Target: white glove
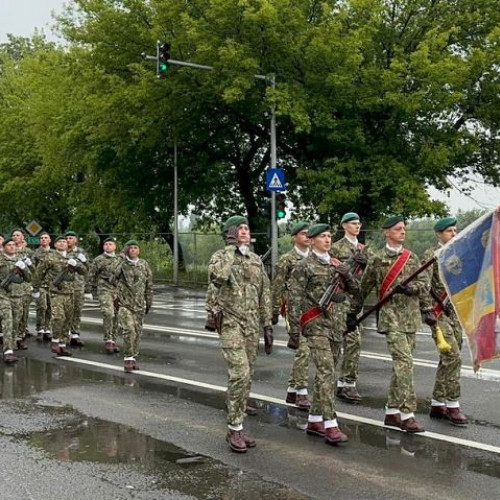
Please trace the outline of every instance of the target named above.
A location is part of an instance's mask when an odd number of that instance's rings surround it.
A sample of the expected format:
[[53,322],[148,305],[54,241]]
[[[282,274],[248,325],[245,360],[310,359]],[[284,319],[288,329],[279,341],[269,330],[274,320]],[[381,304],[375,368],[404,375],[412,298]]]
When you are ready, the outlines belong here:
[[88,260],[87,259],[83,253],[79,253],[76,258],[79,260],[80,260],[80,262],[84,263]]
[[15,266],[22,270],[24,270],[26,268],[26,264],[21,260],[20,260],[15,263]]
[[26,265],[28,266],[32,266],[32,262],[30,258],[29,257],[25,257],[23,260]]
[[40,296],[40,292],[32,292],[32,298],[36,300],[37,298],[38,300]]
[[71,258],[71,259],[68,260],[68,266],[76,267],[77,266],[77,262],[76,260]]
[[240,247],[239,245],[239,250],[243,255],[247,255],[247,254],[249,251],[249,247],[246,245],[241,245]]

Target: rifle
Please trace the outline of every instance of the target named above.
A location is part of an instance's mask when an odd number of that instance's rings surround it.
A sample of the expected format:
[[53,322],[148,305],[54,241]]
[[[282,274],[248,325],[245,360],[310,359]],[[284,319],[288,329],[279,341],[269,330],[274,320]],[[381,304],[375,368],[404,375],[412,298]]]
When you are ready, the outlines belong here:
[[[68,279],[70,273],[74,273],[75,269],[74,267],[67,265],[61,273],[55,278],[53,282],[53,286],[58,288],[59,290],[61,287],[62,283]],[[75,259],[78,260],[82,263],[83,263],[81,259],[77,256],[76,255]]]
[[4,290],[8,292],[9,288],[12,283],[19,283],[23,281],[16,270],[18,268],[14,268],[9,271],[9,272],[7,276],[0,282],[0,287],[4,289]]

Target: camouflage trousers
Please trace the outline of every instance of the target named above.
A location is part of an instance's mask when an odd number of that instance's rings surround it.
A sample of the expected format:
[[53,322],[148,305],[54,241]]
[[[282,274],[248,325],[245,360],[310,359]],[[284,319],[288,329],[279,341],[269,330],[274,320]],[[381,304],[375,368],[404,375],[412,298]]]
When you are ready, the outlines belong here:
[[36,328],[37,332],[44,331],[51,331],[51,307],[50,294],[46,288],[39,288],[40,297],[36,301]]
[[386,339],[388,348],[392,358],[392,372],[388,397],[387,408],[395,408],[404,413],[416,412],[416,396],[414,388],[413,369],[413,351],[415,347],[415,339],[416,335],[414,333],[392,332],[386,332]]
[[118,311],[118,323],[124,338],[124,352],[123,350],[124,357],[135,357],[139,355],[140,340],[141,340],[143,327],[144,311],[133,311],[125,307],[121,306]]
[[73,294],[52,293],[50,298],[52,311],[52,329],[53,339],[58,341],[63,344],[69,343],[69,332],[71,317],[73,309]]
[[3,351],[12,350],[14,349],[13,324],[12,315],[12,310],[13,310],[11,302],[8,298],[4,297],[0,297],[0,318],[2,326],[3,344]]
[[23,294],[21,305],[22,313],[21,315],[19,328],[23,332],[22,336],[24,337],[25,334],[28,333],[29,309],[32,299],[31,290]]
[[309,367],[311,355],[307,340],[303,335],[300,335],[299,340],[299,348],[296,350],[291,372],[288,382],[288,386],[292,388],[292,387],[298,390],[307,388],[308,384]]
[[114,306],[114,299],[115,295],[113,291],[107,290],[99,290],[98,293],[99,306],[103,317],[103,327],[104,341],[116,341],[118,326],[118,312]]
[[25,333],[22,320],[23,314],[23,303],[24,297],[10,297],[10,301],[12,309],[12,336],[14,340],[23,340]]
[[70,332],[73,334],[80,334],[80,329],[82,312],[84,305],[85,297],[85,293],[83,288],[77,287],[73,292],[73,302],[71,315],[70,322]]
[[307,340],[311,355],[311,358],[315,366],[316,370],[314,381],[313,396],[312,406],[309,411],[310,415],[322,415],[324,420],[331,420],[336,418],[334,389],[335,383],[335,367],[340,354],[341,343],[332,340],[325,336],[315,335],[317,336],[308,336]]
[[358,377],[359,364],[361,348],[361,329],[359,326],[355,331],[347,333],[343,337],[343,352],[339,380],[349,383],[354,383],[357,381]]
[[[463,341],[462,334],[462,330],[459,324],[455,324],[446,318],[437,322],[442,332],[445,339],[451,347],[449,351],[445,353],[440,352],[438,365],[432,399],[445,403],[447,401],[458,401],[460,397],[461,350]],[[432,334],[435,341],[436,331],[433,327]]]
[[220,343],[224,359],[226,363],[228,375],[228,382],[226,403],[227,405],[227,423],[234,426],[242,424],[245,414],[245,410],[253,379],[254,369],[254,365],[257,357],[259,341],[259,331],[256,329],[247,329],[231,317],[224,317],[220,337]]

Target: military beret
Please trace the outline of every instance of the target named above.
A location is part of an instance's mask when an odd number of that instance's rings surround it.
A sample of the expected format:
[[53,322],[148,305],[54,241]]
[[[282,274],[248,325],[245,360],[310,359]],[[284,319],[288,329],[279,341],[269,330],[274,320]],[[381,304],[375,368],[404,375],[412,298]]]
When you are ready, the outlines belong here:
[[330,231],[330,225],[323,223],[318,223],[310,226],[308,230],[307,237],[309,238],[313,238],[324,232],[329,231]]
[[139,242],[138,244],[137,240],[130,240],[125,243],[125,247],[138,246],[139,246]]
[[104,243],[111,242],[116,243],[116,238],[112,237],[108,237],[102,242]]
[[236,215],[231,217],[226,220],[223,226],[223,230],[224,232],[228,231],[231,227],[237,227],[242,224],[247,224],[248,226],[248,219],[245,217]]
[[454,217],[447,217],[445,218],[439,219],[435,224],[433,228],[435,232],[441,232],[451,226],[456,226],[457,222],[456,218]]
[[308,229],[309,225],[307,222],[303,221],[299,221],[297,222],[291,226],[290,233],[293,236],[306,229]]
[[65,237],[71,236],[76,237],[78,237],[78,234],[76,232],[72,231],[68,231],[65,233]]
[[60,235],[56,237],[55,242],[57,242],[61,240],[65,240],[65,236],[64,235]]
[[5,238],[4,234],[0,234],[1,239],[2,238]]
[[355,220],[360,220],[360,218],[358,214],[353,212],[350,212],[346,213],[342,216],[341,223],[349,222]]
[[14,240],[13,239],[9,237],[10,238],[6,238],[8,239],[4,240],[3,244],[4,246],[8,244],[9,243],[14,242]]
[[23,234],[24,236],[25,232],[24,233],[23,229],[20,228],[16,228],[11,231],[11,236],[12,236],[14,232],[19,232]]
[[395,225],[400,222],[404,222],[404,217],[401,215],[396,215],[390,217],[386,219],[382,225],[382,229],[389,229],[393,227]]

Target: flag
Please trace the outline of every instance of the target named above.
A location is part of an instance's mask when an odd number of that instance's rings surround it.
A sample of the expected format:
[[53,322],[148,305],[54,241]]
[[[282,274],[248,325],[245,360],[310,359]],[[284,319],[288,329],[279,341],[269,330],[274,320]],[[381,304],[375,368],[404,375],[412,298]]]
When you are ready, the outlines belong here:
[[440,274],[450,299],[467,336],[475,369],[479,368],[483,362],[500,356],[500,315],[500,213],[496,211],[479,218],[446,244],[437,255]]

